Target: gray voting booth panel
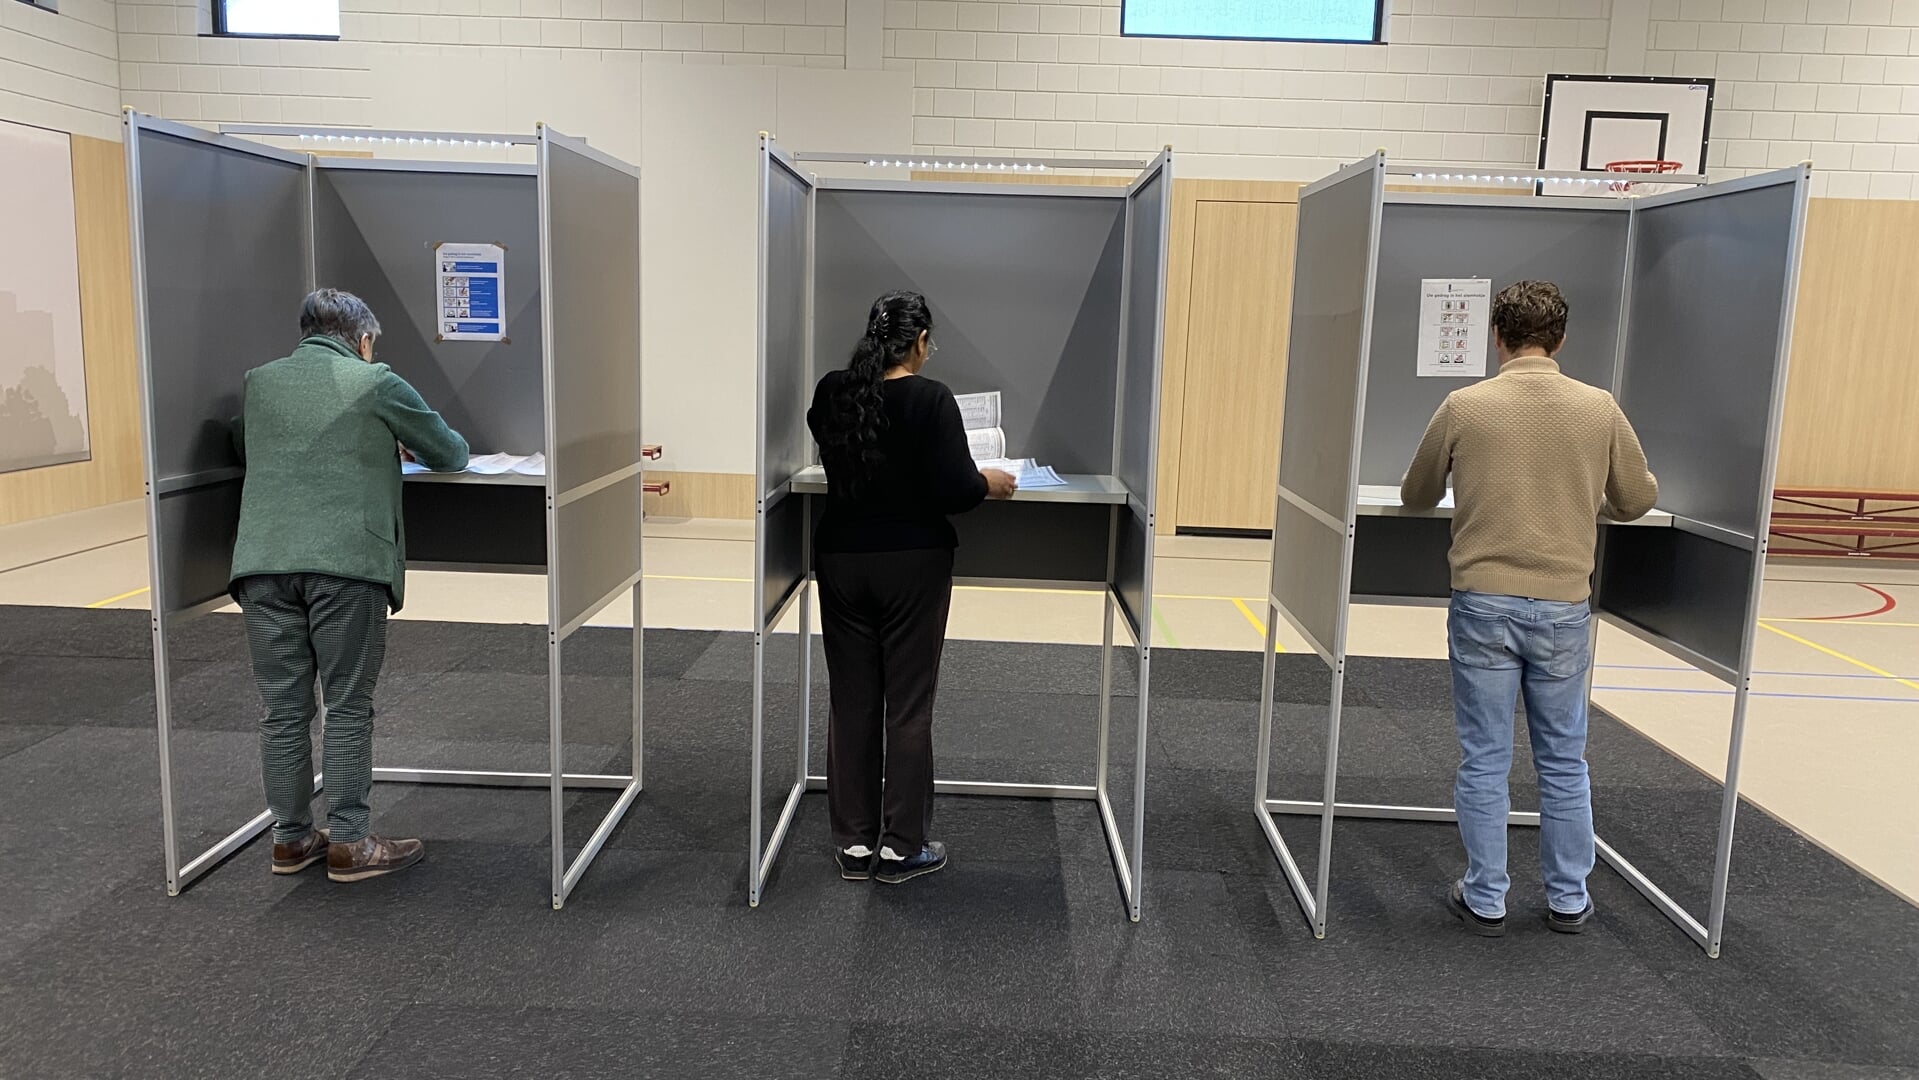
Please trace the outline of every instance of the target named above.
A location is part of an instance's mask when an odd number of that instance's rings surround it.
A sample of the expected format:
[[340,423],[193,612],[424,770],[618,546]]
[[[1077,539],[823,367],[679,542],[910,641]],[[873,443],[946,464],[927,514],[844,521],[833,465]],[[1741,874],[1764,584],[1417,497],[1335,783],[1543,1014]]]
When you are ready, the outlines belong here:
[[628,167],[608,160],[582,143],[544,128],[541,134],[540,207],[545,226],[544,276],[546,353],[548,494],[555,507],[550,524],[553,625],[561,635],[639,582],[641,560],[642,496],[641,452],[639,179]]
[[[1595,386],[1613,390],[1626,266],[1630,214],[1623,203],[1582,201],[1395,195],[1384,206],[1359,482],[1363,485],[1399,485],[1430,419],[1447,394],[1471,380],[1416,375],[1421,280],[1429,278],[1489,278],[1495,292],[1519,280],[1546,280],[1559,284],[1570,309],[1568,342],[1558,359],[1565,374]],[[1497,374],[1497,357],[1487,356],[1487,375]]]
[[1169,152],[1129,190],[1126,206],[1125,263],[1123,282],[1124,319],[1117,391],[1118,400],[1113,474],[1132,496],[1127,508],[1118,515],[1113,568],[1113,589],[1139,640],[1150,640],[1157,472],[1159,396],[1165,298],[1166,247],[1169,239],[1172,178],[1171,156]]
[[761,627],[768,627],[807,576],[805,501],[785,486],[812,458],[812,440],[804,418],[812,393],[809,334],[814,185],[770,145],[762,150],[760,265],[761,340],[758,398],[760,440],[757,461],[758,522],[756,605]]
[[903,289],[924,293],[931,307],[939,350],[925,371],[958,394],[1001,390],[1009,456],[1035,458],[1063,473],[1113,474],[1116,377],[1125,240],[1124,201],[1111,197],[898,190],[821,189],[816,195],[813,375],[842,365],[864,333],[872,301],[888,291]]
[[[544,447],[540,258],[537,181],[531,170],[501,165],[505,173],[414,171],[316,162],[313,206],[315,283],[354,292],[369,304],[383,324],[376,355],[410,383],[478,453],[531,453]],[[506,248],[507,342],[441,341],[433,245],[442,242],[498,243]]]
[[1324,655],[1341,652],[1347,547],[1353,510],[1359,415],[1364,405],[1370,312],[1373,301],[1373,258],[1379,237],[1384,162],[1377,156],[1301,193],[1280,459],[1271,599]]
[[245,371],[287,354],[297,340],[299,307],[307,286],[307,172],[300,164],[239,149],[228,140],[177,135],[131,124],[137,275],[143,312],[142,373],[148,392],[147,439],[157,577],[154,583],[154,610],[171,614],[226,595],[241,484],[240,462],[231,440],[231,421],[242,412]]
[[[1611,530],[1602,551],[1598,596],[1600,610],[1719,667],[1714,673],[1736,682],[1745,662],[1744,644],[1754,620],[1769,511],[1805,195],[1803,168],[1642,201],[1636,214],[1627,346],[1622,366],[1620,398],[1660,482],[1660,508],[1674,514],[1674,530]],[[1655,538],[1626,535],[1643,531],[1679,533]]]
[[1789,308],[1795,268],[1791,246],[1797,183],[1784,179],[1769,185],[1664,204],[1650,202],[1637,212],[1630,325],[1620,397],[1660,480],[1660,506],[1676,515],[1751,537],[1758,533],[1764,478],[1771,451],[1767,420],[1785,343],[1780,319],[1752,316]]

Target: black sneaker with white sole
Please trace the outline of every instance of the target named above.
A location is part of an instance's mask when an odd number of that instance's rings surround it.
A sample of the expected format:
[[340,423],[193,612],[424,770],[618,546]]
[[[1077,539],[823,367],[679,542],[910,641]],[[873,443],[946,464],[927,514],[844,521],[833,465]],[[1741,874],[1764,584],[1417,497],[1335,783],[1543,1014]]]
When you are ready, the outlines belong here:
[[1555,932],[1565,934],[1581,934],[1594,916],[1595,910],[1593,903],[1589,900],[1584,909],[1580,913],[1569,914],[1548,908],[1545,918],[1548,928]]
[[948,856],[943,843],[929,840],[918,853],[903,859],[888,858],[882,851],[874,876],[877,881],[887,884],[899,884],[943,869],[948,864]]
[[849,849],[835,848],[835,856],[842,878],[849,881],[866,881],[872,877],[873,866],[878,856],[871,849],[861,846]]
[[1471,930],[1476,934],[1483,937],[1499,937],[1505,934],[1505,921],[1503,917],[1491,918],[1483,916],[1471,909],[1464,899],[1462,882],[1454,882],[1448,895],[1448,905],[1454,914]]

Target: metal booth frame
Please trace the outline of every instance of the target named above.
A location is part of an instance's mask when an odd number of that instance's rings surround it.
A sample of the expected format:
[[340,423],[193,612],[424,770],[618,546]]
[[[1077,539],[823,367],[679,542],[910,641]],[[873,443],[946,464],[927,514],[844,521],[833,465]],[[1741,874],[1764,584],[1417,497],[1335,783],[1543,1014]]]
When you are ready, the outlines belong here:
[[[1092,783],[1015,783],[981,780],[935,779],[935,794],[1094,802],[1129,920],[1141,920],[1144,882],[1145,795],[1150,696],[1153,548],[1158,453],[1159,375],[1163,350],[1164,302],[1151,311],[1150,435],[1147,439],[1143,494],[1112,476],[1071,476],[1068,489],[1021,492],[1014,501],[1106,504],[1112,506],[1103,607],[1097,749]],[[1165,294],[1173,180],[1172,147],[1149,159],[1020,159],[845,153],[790,154],[761,133],[758,428],[763,445],[768,427],[769,389],[767,383],[769,324],[767,227],[774,170],[781,170],[809,189],[1070,197],[1127,200],[1122,267],[1131,267],[1136,237],[1132,198],[1157,181],[1166,201],[1157,226],[1158,279],[1150,284],[1162,302]],[[812,616],[811,527],[805,530],[800,576],[781,596],[770,596],[764,557],[755,560],[752,717],[753,742],[748,863],[749,905],[759,907],[804,794],[826,790],[827,777],[810,769]],[[763,835],[763,813],[767,642],[794,605],[798,605],[798,711],[796,768],[769,838]],[[1109,775],[1115,621],[1130,633],[1138,665],[1137,732],[1130,821],[1123,826],[1115,812]],[[792,475],[769,475],[764,444],[756,462],[756,549],[763,552],[769,542],[768,513],[786,499],[825,495],[825,474],[816,464]],[[981,185],[946,173],[1044,173],[1052,170],[1113,170],[1137,174],[1127,186]],[[1145,523],[1143,597],[1132,611],[1115,576],[1120,521],[1129,512]],[[931,171],[929,179],[851,179],[811,175],[804,161]],[[806,227],[806,367],[813,371],[814,202],[809,196]],[[1122,276],[1118,363],[1125,373],[1132,276]],[[1120,472],[1126,394],[1116,381],[1113,470]],[[1017,586],[1085,590],[1089,582],[1020,579]],[[1008,579],[958,576],[955,584],[985,586],[1016,584]]]
[[[1387,193],[1387,175],[1452,183],[1591,184],[1593,174],[1526,171],[1514,176],[1488,176],[1428,166],[1388,165],[1383,152],[1343,168],[1301,190],[1302,210],[1309,196],[1342,182],[1372,183],[1370,236],[1362,310],[1351,450],[1343,515],[1330,513],[1279,482],[1279,505],[1296,507],[1339,536],[1341,547],[1333,639],[1324,643],[1269,585],[1253,813],[1315,938],[1326,937],[1335,818],[1453,823],[1458,816],[1452,807],[1341,802],[1336,799],[1349,611],[1353,603],[1418,604],[1444,601],[1361,595],[1353,593],[1354,540],[1359,515],[1405,513],[1393,507],[1362,506],[1359,476],[1384,206],[1391,203],[1442,205],[1540,205],[1538,198],[1459,194]],[[1786,236],[1784,303],[1779,315],[1753,534],[1673,514],[1660,514],[1648,527],[1665,526],[1752,553],[1735,666],[1730,666],[1604,608],[1604,573],[1594,595],[1593,645],[1602,620],[1734,687],[1724,784],[1720,798],[1706,918],[1702,921],[1603,838],[1595,837],[1598,855],[1713,959],[1721,955],[1740,771],[1779,440],[1810,177],[1808,165],[1708,185],[1703,176],[1661,178],[1694,187],[1611,204],[1629,216],[1620,328],[1614,363],[1614,394],[1622,393],[1640,211],[1773,186],[1792,186],[1792,209]],[[1319,799],[1276,799],[1269,793],[1273,752],[1277,623],[1282,617],[1301,634],[1332,672],[1322,791]],[[1319,818],[1316,875],[1310,884],[1275,822],[1274,814]],[[1538,827],[1538,812],[1511,810],[1507,825]],[[1276,532],[1274,560],[1284,560]],[[1582,209],[1594,209],[1595,200],[1578,200]],[[1301,322],[1296,311],[1292,333],[1299,336]],[[1585,692],[1590,700],[1592,672],[1588,669]]]
[[[317,285],[313,186],[318,169],[344,169],[535,176],[541,246],[539,264],[546,470],[543,480],[502,476],[489,481],[543,486],[546,557],[549,770],[545,771],[374,767],[375,782],[549,789],[552,906],[559,910],[642,792],[644,757],[644,626],[639,522],[635,520],[631,575],[594,601],[568,616],[555,563],[563,509],[617,485],[643,480],[640,459],[587,481],[562,486],[563,439],[556,423],[556,330],[554,310],[554,153],[564,152],[633,178],[637,222],[639,169],[542,124],[533,135],[471,135],[235,124],[216,132],[127,110],[125,116],[137,354],[143,406],[143,438],[155,680],[166,890],[174,896],[261,834],[273,823],[270,810],[255,815],[201,853],[183,860],[177,811],[168,633],[231,602],[224,593],[170,611],[166,558],[162,551],[161,499],[214,484],[237,484],[245,472],[240,466],[184,477],[160,476],[148,299],[147,230],[143,208],[141,137],[146,131],[306,168],[304,250],[309,290]],[[630,594],[633,618],[631,756],[627,774],[564,773],[562,648],[566,639],[623,594]],[[236,138],[239,133],[321,142],[534,147],[536,164],[329,158]],[[563,817],[566,790],[617,791],[617,798],[572,860],[567,860]],[[424,476],[422,481],[474,482],[466,476]],[[637,225],[633,306],[639,311]],[[435,567],[502,572],[496,564]],[[639,459],[659,457],[658,447],[641,446]],[[315,773],[314,791],[323,790],[323,774]],[[638,397],[630,405],[637,424]]]

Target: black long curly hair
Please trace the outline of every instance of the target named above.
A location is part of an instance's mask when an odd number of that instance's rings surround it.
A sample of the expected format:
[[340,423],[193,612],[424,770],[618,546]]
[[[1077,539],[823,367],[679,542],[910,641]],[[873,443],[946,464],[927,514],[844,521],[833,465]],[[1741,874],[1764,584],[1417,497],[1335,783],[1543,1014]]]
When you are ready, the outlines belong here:
[[882,386],[887,370],[906,361],[921,335],[933,330],[933,319],[923,294],[895,290],[880,296],[871,307],[866,333],[855,347],[846,369],[849,377],[840,381],[829,400],[829,415],[821,433],[821,460],[852,497],[861,497],[870,483],[883,457],[879,444],[887,423]]

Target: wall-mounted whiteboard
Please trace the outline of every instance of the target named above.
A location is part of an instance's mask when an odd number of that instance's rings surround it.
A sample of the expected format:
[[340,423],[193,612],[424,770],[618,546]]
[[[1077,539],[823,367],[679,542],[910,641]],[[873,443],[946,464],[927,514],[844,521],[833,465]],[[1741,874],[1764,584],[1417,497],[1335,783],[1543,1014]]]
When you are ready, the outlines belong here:
[[68,134],[0,121],[0,196],[0,472],[85,460],[90,456],[71,149]]

